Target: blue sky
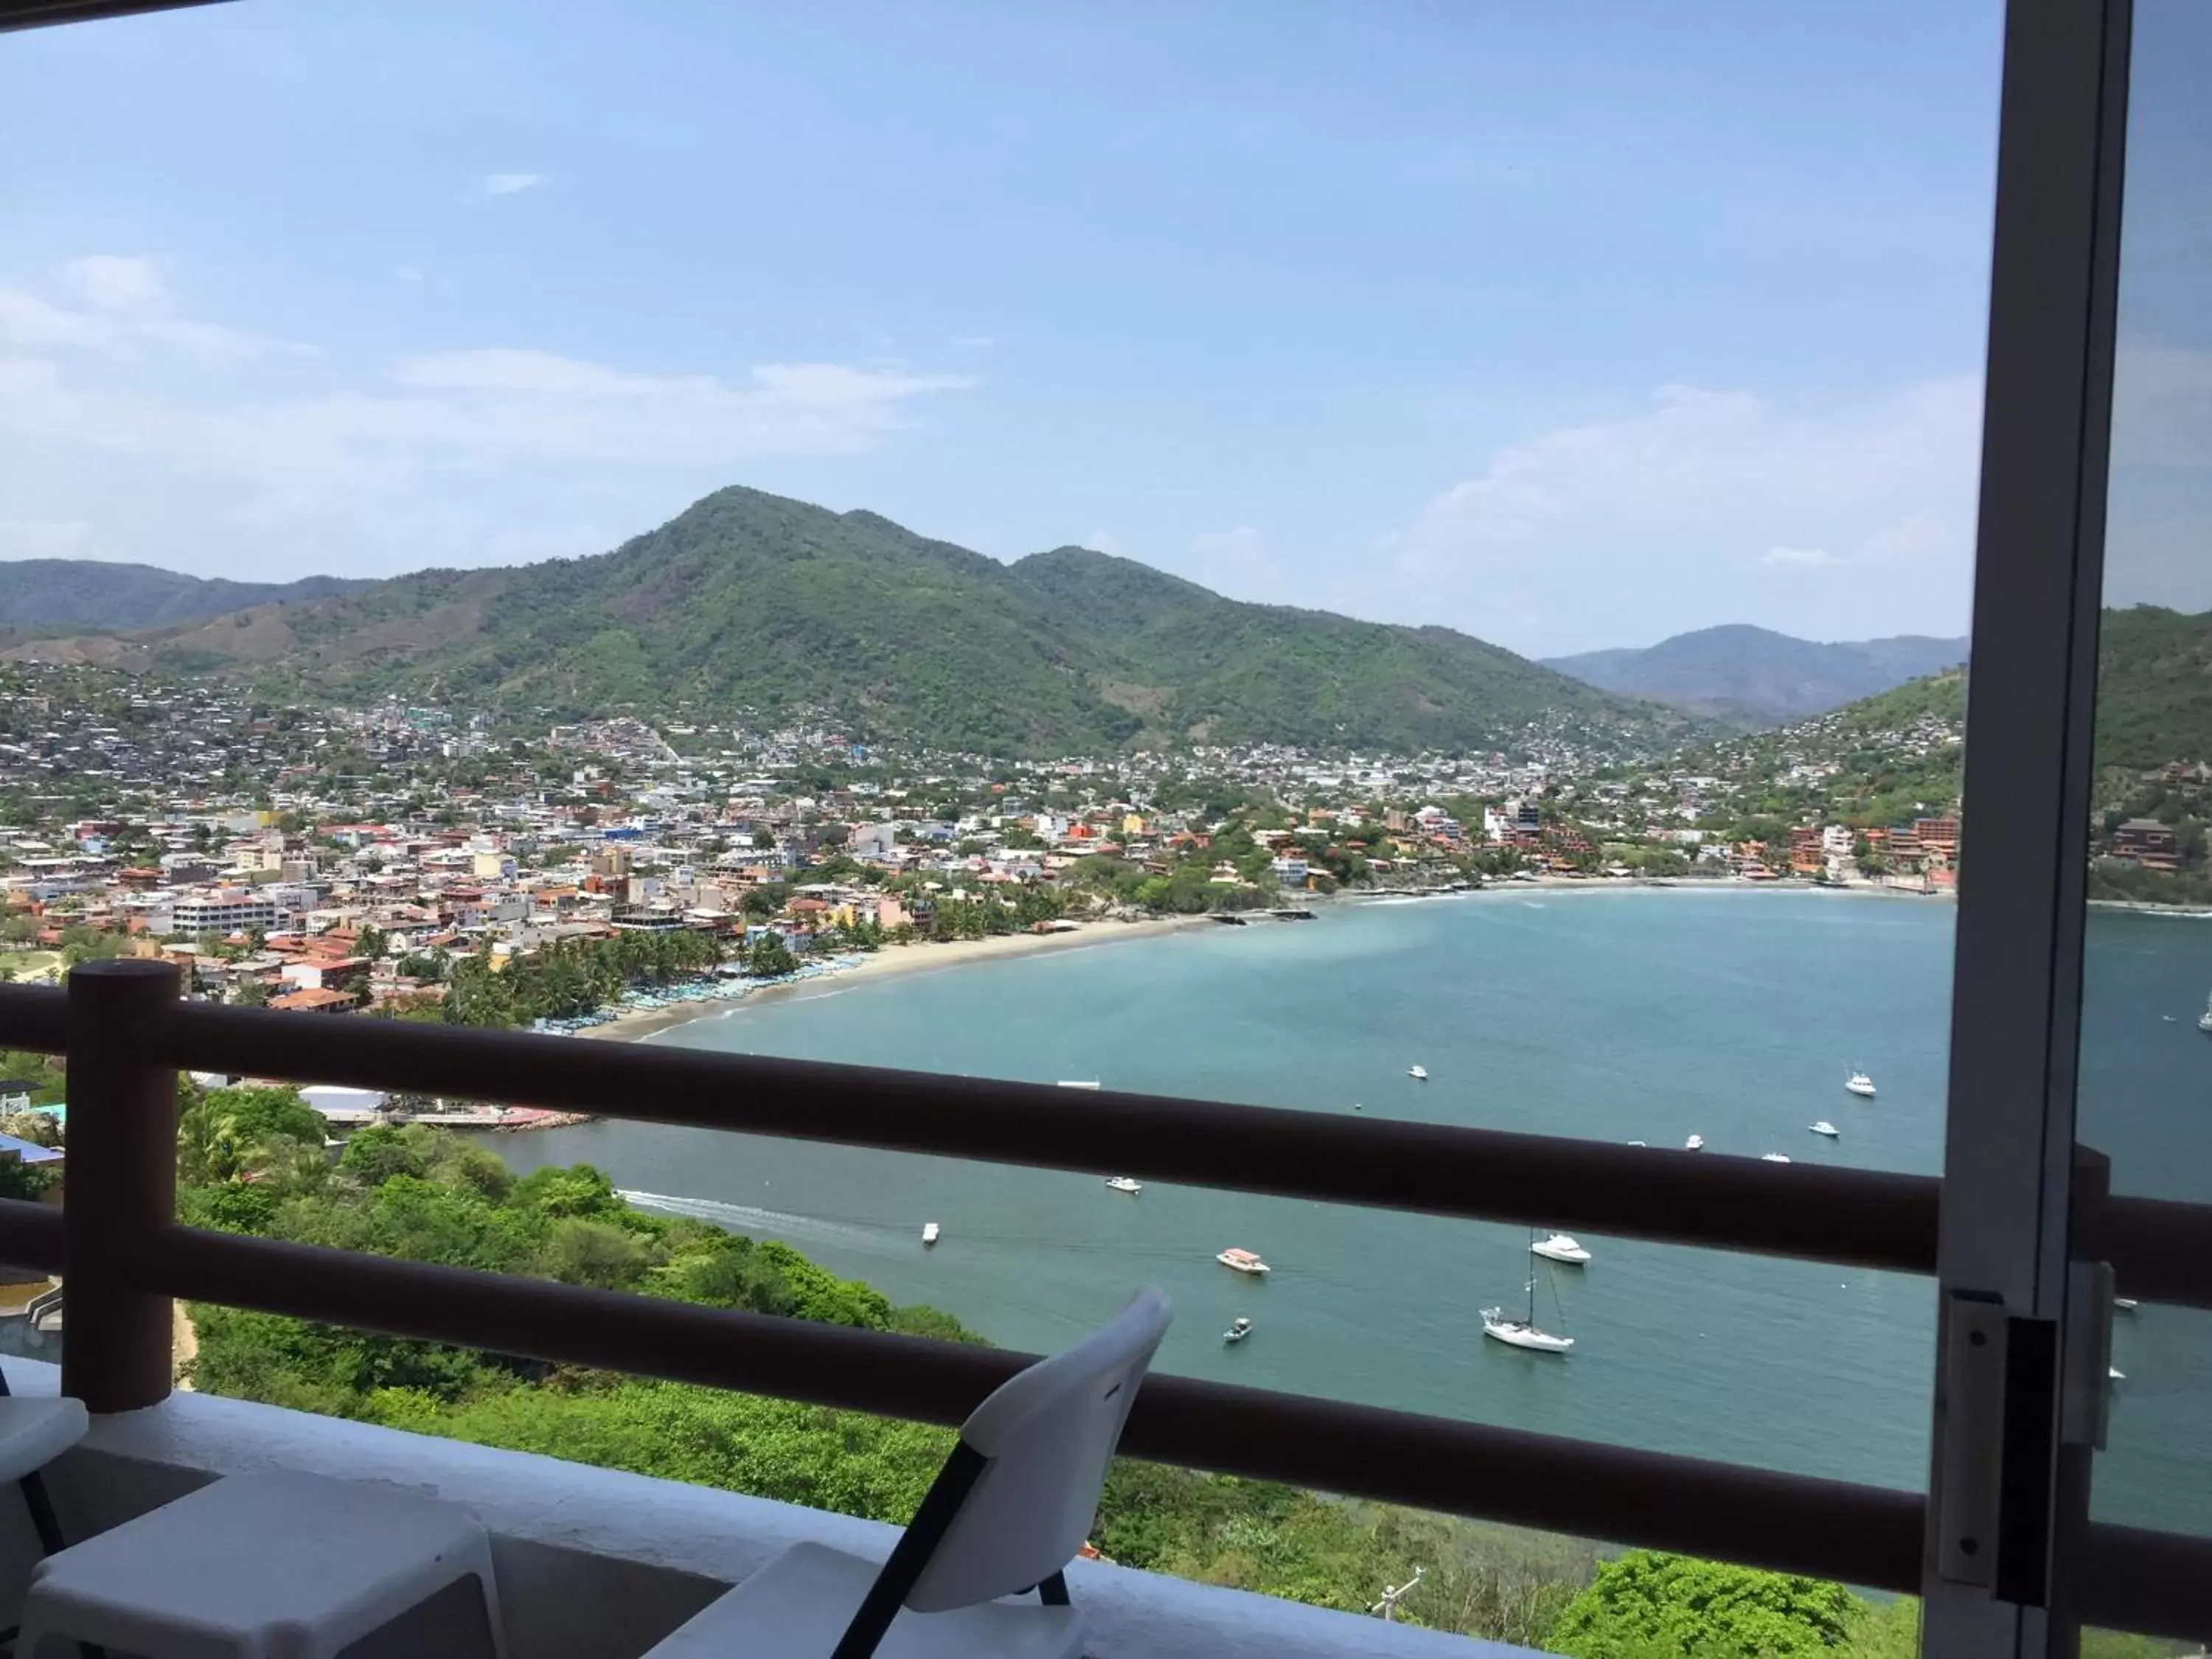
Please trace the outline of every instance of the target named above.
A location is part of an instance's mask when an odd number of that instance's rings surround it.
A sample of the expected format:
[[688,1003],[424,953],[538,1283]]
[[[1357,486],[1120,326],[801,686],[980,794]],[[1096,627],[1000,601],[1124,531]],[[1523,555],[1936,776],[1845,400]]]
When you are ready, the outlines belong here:
[[602,551],[726,483],[874,511],[1001,557],[1084,541],[1255,598],[1460,628],[1534,654],[1648,641],[1689,627],[1746,620],[1820,638],[1965,629],[2000,50],[1996,0],[1849,6],[1438,3],[591,5],[244,3],[0,40],[0,555],[126,558],[241,579],[385,573]]

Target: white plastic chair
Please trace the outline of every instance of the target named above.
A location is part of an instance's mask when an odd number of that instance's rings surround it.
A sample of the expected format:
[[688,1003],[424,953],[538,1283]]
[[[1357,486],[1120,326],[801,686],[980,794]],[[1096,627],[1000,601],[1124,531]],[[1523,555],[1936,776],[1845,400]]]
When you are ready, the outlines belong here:
[[[817,1545],[796,1546],[736,1586],[649,1651],[648,1659],[1076,1659],[1081,1643],[1081,1613],[1069,1604],[1062,1570],[1085,1542],[1106,1473],[1138,1388],[1173,1315],[1164,1291],[1144,1287],[1113,1321],[1079,1343],[1010,1378],[975,1410],[910,1525],[883,1565]],[[1041,1599],[1036,1605],[1000,1600],[1033,1589]]]
[[[50,1556],[66,1547],[40,1472],[53,1460],[81,1441],[88,1431],[88,1419],[82,1402],[67,1396],[21,1398],[11,1395],[3,1371],[0,1371],[0,1481],[11,1480],[18,1483],[42,1552]],[[14,1638],[13,1628],[0,1633],[0,1641]]]
[[59,1659],[65,1638],[153,1659],[328,1659],[468,1577],[480,1589],[485,1650],[500,1659],[505,1652],[488,1537],[481,1525],[461,1507],[386,1486],[285,1472],[226,1477],[42,1560],[33,1570],[15,1653],[21,1659]]

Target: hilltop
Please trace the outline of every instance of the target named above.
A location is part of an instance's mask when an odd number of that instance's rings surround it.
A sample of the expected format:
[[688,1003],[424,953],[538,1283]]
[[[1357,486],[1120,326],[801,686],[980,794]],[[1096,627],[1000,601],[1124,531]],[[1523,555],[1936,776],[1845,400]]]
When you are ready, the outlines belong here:
[[319,575],[281,586],[204,579],[143,565],[63,559],[0,561],[0,627],[26,629],[67,629],[131,632],[204,620],[261,605],[286,605],[337,596],[369,584]]
[[939,747],[1017,754],[1102,752],[1133,744],[1275,743],[1395,750],[1519,749],[1536,734],[1602,752],[1654,751],[1698,734],[1698,723],[1674,709],[1601,691],[1449,629],[1389,627],[1322,612],[1241,603],[1131,561],[1067,547],[1006,564],[866,512],[843,513],[732,487],[605,555],[505,568],[423,571],[312,602],[264,605],[119,641],[109,635],[19,644],[3,656],[250,678],[291,691],[464,700],[529,718],[562,720],[629,712],[781,718],[825,712],[862,736],[911,738]]
[[1647,648],[1606,650],[1545,659],[1546,665],[1609,691],[1646,697],[1750,727],[1777,726],[1828,711],[1965,662],[1966,639],[1905,635],[1861,641],[1831,643],[1807,641],[1749,625],[1730,624],[1678,635]]

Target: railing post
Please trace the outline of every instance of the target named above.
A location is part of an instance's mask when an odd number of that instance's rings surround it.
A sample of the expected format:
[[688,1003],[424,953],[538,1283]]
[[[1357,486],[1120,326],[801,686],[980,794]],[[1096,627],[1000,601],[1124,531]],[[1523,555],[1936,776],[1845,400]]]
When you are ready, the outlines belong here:
[[119,958],[81,964],[69,973],[67,1073],[70,1109],[64,1212],[68,1245],[62,1389],[96,1413],[127,1411],[158,1404],[172,1391],[173,1312],[171,1299],[136,1287],[125,1264],[153,1231],[174,1221],[177,1078],[173,1069],[146,1064],[133,1050],[143,1024],[179,995],[179,975],[169,963]]

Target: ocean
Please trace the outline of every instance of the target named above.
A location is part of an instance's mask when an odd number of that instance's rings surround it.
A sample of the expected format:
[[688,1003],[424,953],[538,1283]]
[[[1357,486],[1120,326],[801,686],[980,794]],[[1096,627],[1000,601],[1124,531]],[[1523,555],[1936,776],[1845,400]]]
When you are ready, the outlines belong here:
[[[1118,1089],[1677,1146],[1698,1133],[1711,1152],[1941,1172],[1954,907],[1935,901],[1774,890],[1505,889],[1450,898],[1330,905],[1312,922],[1213,927],[928,972],[822,982],[673,1028],[652,1040],[682,1046]],[[1585,1268],[1540,1267],[1538,1322],[1577,1340],[1564,1361],[1484,1340],[1478,1310],[1522,1301],[1529,1263],[1525,1231],[1147,1182],[1133,1199],[1085,1176],[642,1124],[600,1123],[498,1140],[512,1166],[589,1161],[640,1204],[787,1242],[898,1301],[936,1304],[1002,1346],[1048,1350],[1103,1320],[1139,1281],[1164,1285],[1179,1310],[1159,1363],[1164,1370],[1907,1489],[1925,1486],[1934,1327],[1931,1280],[1613,1239],[1559,1218],[1594,1254]],[[2084,1061],[2084,1138],[2113,1153],[2119,1188],[2212,1200],[2212,1042],[2193,1024],[2212,978],[2212,924],[2103,912],[2094,919]],[[2212,1528],[2212,1434],[2204,1433],[2212,1316],[2146,1307],[2117,1332],[2121,1383],[2096,1507],[2131,1524]],[[1255,1284],[1212,1261],[1228,1245],[1258,1250],[1275,1271]],[[1865,1102],[1842,1088],[1850,1068],[1866,1068],[1881,1092]],[[1220,1333],[1239,1314],[1255,1322],[1250,1340],[1224,1348]]]

